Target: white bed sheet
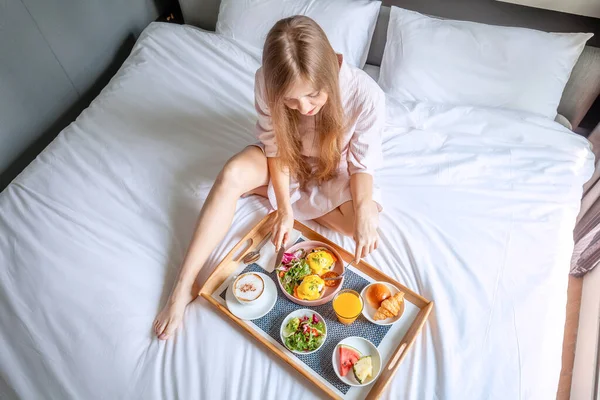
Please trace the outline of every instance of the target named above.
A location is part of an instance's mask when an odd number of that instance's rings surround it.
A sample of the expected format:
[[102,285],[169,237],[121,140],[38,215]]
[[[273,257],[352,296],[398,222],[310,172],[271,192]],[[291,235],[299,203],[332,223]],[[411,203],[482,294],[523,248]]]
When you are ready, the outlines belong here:
[[[0,398],[121,399],[304,399],[320,395],[294,371],[268,353],[199,298],[187,309],[183,327],[171,341],[160,342],[151,335],[151,324],[168,293],[191,236],[196,217],[217,172],[226,159],[254,140],[253,75],[260,62],[228,39],[190,27],[153,23],[145,30],[126,63],[94,102],[0,196]],[[436,303],[434,311],[383,398],[395,399],[554,399],[559,375],[569,259],[573,246],[571,237],[583,184],[591,174],[594,162],[587,141],[554,122],[523,114],[485,109],[399,105],[390,98],[384,143],[385,165],[377,178],[384,189],[385,210],[381,217],[382,247],[367,260]],[[213,253],[200,277],[204,280],[222,256],[267,212],[265,199],[240,199],[231,231]],[[352,241],[312,224],[318,231],[351,250]]]
[[380,71],[380,67],[375,65],[370,64],[366,64],[363,68],[364,71],[372,78],[377,82],[379,79]]

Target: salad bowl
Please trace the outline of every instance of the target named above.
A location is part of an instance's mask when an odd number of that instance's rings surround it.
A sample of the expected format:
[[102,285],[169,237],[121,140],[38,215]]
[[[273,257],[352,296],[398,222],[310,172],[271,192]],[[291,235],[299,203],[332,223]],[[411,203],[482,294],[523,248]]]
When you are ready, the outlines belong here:
[[280,335],[281,341],[287,349],[296,354],[304,355],[313,353],[319,350],[325,342],[327,335],[327,329],[325,321],[322,316],[318,313],[309,309],[299,309],[288,314],[284,319],[280,329]]
[[[316,306],[324,304],[332,300],[336,293],[340,291],[343,286],[345,277],[343,276],[338,280],[333,281],[336,286],[330,286],[324,285],[319,297],[313,300],[300,299],[294,295],[293,284],[289,283],[290,279],[294,282],[299,283],[303,281],[304,277],[314,274],[307,265],[303,264],[304,257],[313,250],[319,248],[323,248],[334,257],[334,262],[329,271],[340,275],[345,272],[345,268],[343,260],[337,251],[330,246],[322,242],[316,241],[303,241],[292,246],[286,250],[283,260],[281,265],[277,266],[277,282],[283,294],[291,301],[297,304],[305,306]],[[292,293],[286,290],[286,286]],[[288,282],[285,285],[282,281]]]

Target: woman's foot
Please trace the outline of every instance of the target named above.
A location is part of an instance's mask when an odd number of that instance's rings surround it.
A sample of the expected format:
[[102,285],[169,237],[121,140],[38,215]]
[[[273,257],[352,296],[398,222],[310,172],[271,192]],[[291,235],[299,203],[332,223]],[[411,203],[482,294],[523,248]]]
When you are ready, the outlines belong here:
[[153,329],[159,340],[167,340],[175,333],[176,329],[180,326],[186,306],[193,300],[191,296],[186,299],[178,299],[172,300],[170,297],[167,303],[156,318],[153,325]]

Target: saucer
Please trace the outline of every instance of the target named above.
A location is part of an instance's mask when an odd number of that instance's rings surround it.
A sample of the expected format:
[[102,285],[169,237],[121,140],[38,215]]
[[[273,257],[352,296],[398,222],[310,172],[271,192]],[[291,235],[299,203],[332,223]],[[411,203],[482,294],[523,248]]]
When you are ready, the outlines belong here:
[[[260,275],[265,284],[264,292],[260,298],[249,304],[240,304],[233,294],[232,284],[229,285],[226,294],[226,303],[229,311],[237,317],[243,320],[252,320],[260,318],[267,314],[272,309],[276,302],[277,298],[277,289],[272,279],[268,276],[262,273],[255,273]],[[231,283],[235,281],[233,279]]]

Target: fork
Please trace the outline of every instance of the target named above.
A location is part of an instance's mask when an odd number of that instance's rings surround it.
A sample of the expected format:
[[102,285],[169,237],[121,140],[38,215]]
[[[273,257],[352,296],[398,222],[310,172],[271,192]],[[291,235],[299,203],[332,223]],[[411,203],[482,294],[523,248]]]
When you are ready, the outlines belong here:
[[353,261],[349,261],[351,262],[348,262],[344,269],[343,273],[335,277],[331,277],[323,278],[324,281],[334,280],[338,280],[341,279],[346,272],[348,267],[352,264]]

